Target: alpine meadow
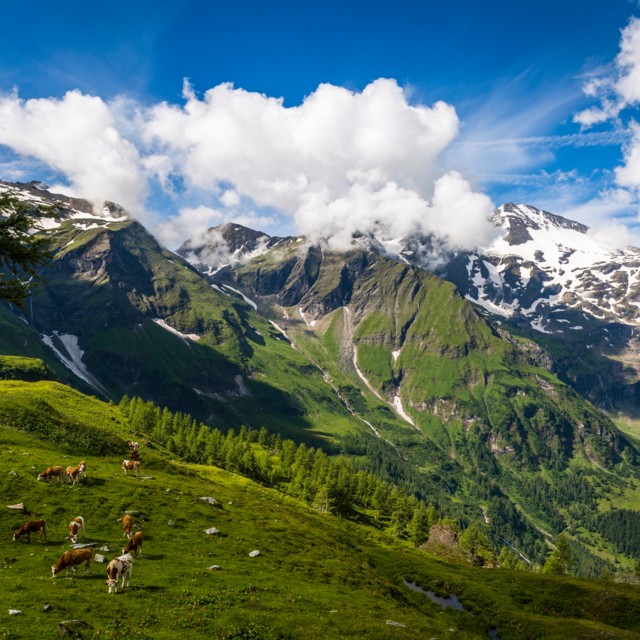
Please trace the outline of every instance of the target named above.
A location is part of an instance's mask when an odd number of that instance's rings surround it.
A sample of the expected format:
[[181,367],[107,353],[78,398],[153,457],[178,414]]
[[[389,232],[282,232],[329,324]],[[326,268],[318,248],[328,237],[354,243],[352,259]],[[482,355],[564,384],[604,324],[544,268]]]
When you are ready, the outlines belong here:
[[55,6],[36,1],[2,8],[6,30],[0,44],[0,638],[287,640],[640,639],[640,20],[637,1],[516,3],[348,2],[120,2]]

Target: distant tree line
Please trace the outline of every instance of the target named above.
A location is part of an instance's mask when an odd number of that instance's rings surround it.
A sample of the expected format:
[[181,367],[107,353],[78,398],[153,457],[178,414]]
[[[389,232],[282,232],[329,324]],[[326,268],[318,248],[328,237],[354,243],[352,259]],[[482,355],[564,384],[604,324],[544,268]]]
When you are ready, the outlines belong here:
[[[561,553],[552,551],[539,531],[531,525],[492,477],[480,472],[467,482],[467,491],[488,505],[483,519],[470,515],[463,505],[450,499],[459,481],[449,476],[446,469],[438,474],[421,474],[405,462],[391,444],[364,436],[350,436],[329,447],[329,452],[270,433],[266,428],[222,431],[199,422],[189,415],[160,408],[141,399],[124,397],[119,405],[134,434],[146,437],[188,462],[213,465],[245,476],[303,501],[319,511],[366,522],[419,546],[427,541],[431,526],[441,523],[455,531],[459,547],[470,562],[524,569],[552,562],[547,572],[596,576],[614,570],[613,565],[595,556],[582,546],[564,537],[559,545]],[[558,533],[567,529],[560,507],[595,511],[596,501],[595,491],[582,471],[564,471],[553,485],[537,475],[521,480],[517,487],[519,493]],[[607,539],[618,540],[622,554],[635,555],[640,537],[640,513],[612,512],[595,517],[594,525]],[[520,553],[524,553],[533,564],[526,564]]]
[[274,487],[309,504],[321,512],[333,513],[353,517],[366,517],[373,523],[385,528],[392,534],[420,544],[427,539],[429,527],[440,520],[441,515],[437,507],[405,492],[397,485],[381,479],[371,472],[360,468],[345,456],[330,456],[321,449],[297,443],[278,434],[271,434],[264,428],[257,430],[241,427],[239,431],[230,430],[225,433],[198,422],[189,415],[158,408],[152,403],[136,398],[131,399],[124,397],[120,403],[120,409],[128,419],[133,433],[146,436],[188,462],[213,465],[241,474],[265,485]]

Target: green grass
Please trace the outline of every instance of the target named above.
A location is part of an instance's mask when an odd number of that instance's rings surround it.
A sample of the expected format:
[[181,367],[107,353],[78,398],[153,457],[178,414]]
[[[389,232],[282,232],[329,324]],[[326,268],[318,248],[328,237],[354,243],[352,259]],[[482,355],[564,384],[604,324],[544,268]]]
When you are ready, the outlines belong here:
[[42,359],[17,356],[0,356],[0,379],[39,380],[51,376],[51,373]]
[[[0,426],[0,494],[4,505],[24,502],[28,515],[4,509],[0,539],[0,636],[10,638],[54,638],[61,620],[82,619],[90,625],[87,637],[114,638],[347,638],[485,638],[489,627],[498,625],[501,638],[639,638],[640,595],[634,587],[567,578],[554,578],[503,570],[480,569],[448,563],[387,537],[377,530],[314,511],[298,501],[215,467],[185,465],[149,442],[142,442],[143,480],[121,474],[120,465],[129,431],[117,408],[53,382],[24,383],[0,382],[0,407],[6,409],[48,399],[51,415],[57,414],[60,435],[54,439],[46,430],[25,434],[8,425]],[[132,588],[108,597],[105,582],[105,566],[94,562],[91,575],[51,580],[50,567],[68,546],[67,525],[77,514],[86,517],[86,540],[108,546],[107,559],[119,554],[123,543],[119,521],[125,510],[133,510],[145,536],[142,556],[134,562]],[[76,486],[36,481],[36,474],[46,466],[76,464],[81,458],[87,461],[88,482]],[[403,577],[445,596],[453,592],[473,615],[441,608],[403,585]],[[43,517],[48,521],[48,542],[11,541],[11,532],[27,519]],[[78,426],[94,431],[92,441],[75,444]],[[116,452],[96,456],[101,442],[113,442]],[[219,509],[201,502],[200,496],[214,496],[220,503]],[[222,534],[207,537],[204,530],[215,525]],[[9,608],[21,609],[23,615],[7,616]],[[223,567],[219,572],[206,570],[214,563]],[[247,554],[256,548],[262,553],[255,559]],[[401,622],[405,627],[389,626],[387,620]]]

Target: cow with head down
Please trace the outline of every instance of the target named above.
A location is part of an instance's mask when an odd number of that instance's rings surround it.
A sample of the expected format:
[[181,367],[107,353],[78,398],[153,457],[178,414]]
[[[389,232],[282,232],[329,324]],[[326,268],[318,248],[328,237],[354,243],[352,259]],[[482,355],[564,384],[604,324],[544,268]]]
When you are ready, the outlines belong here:
[[40,532],[40,541],[47,541],[46,532],[46,522],[43,518],[42,520],[34,520],[25,522],[21,527],[14,532],[13,539],[14,543],[19,538],[26,534],[27,540],[30,544],[30,534]]
[[48,467],[37,476],[37,480],[39,481],[43,479],[50,481],[54,478],[57,478],[58,483],[60,483],[65,471],[64,467],[60,466],[52,466]]
[[128,587],[130,583],[133,560],[132,555],[128,553],[115,558],[107,565],[107,576],[108,594],[117,593],[117,585],[120,578],[122,579],[122,588],[124,589],[126,580],[126,586]]
[[122,553],[127,554],[133,552],[136,558],[141,551],[144,538],[142,531],[137,531],[128,541]]
[[69,537],[72,543],[75,544],[77,543],[79,531],[80,533],[81,531],[84,537],[85,523],[84,519],[81,515],[72,520],[69,524]]
[[125,515],[117,521],[122,521],[123,525],[123,529],[124,531],[123,536],[126,536],[128,539],[131,538],[132,534],[133,519],[131,515],[125,512]]
[[88,574],[90,570],[90,566],[93,555],[93,552],[91,548],[83,548],[66,551],[60,558],[55,565],[51,566],[52,576],[54,579],[61,571],[66,569],[67,575],[70,568],[75,572],[75,567],[84,563],[85,565],[85,573]]

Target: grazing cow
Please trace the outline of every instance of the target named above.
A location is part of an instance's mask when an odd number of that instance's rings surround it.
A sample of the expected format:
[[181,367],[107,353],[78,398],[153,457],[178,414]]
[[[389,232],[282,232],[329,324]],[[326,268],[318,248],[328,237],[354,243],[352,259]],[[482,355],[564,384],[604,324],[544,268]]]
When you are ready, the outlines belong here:
[[135,470],[138,478],[140,474],[140,468],[141,464],[139,460],[124,460],[122,464],[122,469],[126,477],[127,471],[131,470]]
[[131,554],[124,554],[124,555],[117,557],[110,562],[107,567],[107,576],[108,594],[117,593],[117,584],[120,577],[122,578],[122,588],[125,588],[125,579],[128,587],[130,583],[133,560]]
[[81,461],[77,467],[67,467],[66,472],[67,480],[73,485],[77,484],[81,477],[85,475],[86,465],[85,461]]
[[122,519],[124,532],[123,535],[127,537],[128,539],[131,538],[131,533],[133,521],[131,515],[125,514]]
[[75,572],[75,566],[85,563],[85,573],[88,574],[90,570],[90,566],[93,554],[93,550],[90,548],[67,550],[60,558],[55,565],[51,567],[53,579],[63,570],[66,569],[67,574],[70,567]]
[[141,552],[142,545],[144,538],[142,531],[137,531],[128,541],[122,553],[125,554],[133,552],[136,558],[138,557],[138,553],[142,553]]
[[139,443],[137,442],[128,441],[127,444],[129,446],[130,450],[130,460],[140,460],[139,451]]
[[30,543],[30,537],[31,533],[40,532],[40,541],[44,540],[46,543],[46,522],[43,518],[42,520],[34,520],[26,522],[18,529],[14,532],[13,539],[14,542],[26,533],[28,542]]
[[61,480],[64,473],[64,467],[60,466],[52,466],[47,468],[37,476],[37,480],[45,479],[49,481],[54,477],[57,477],[59,484]]
[[85,522],[83,516],[79,516],[72,520],[69,524],[69,536],[72,543],[75,544],[77,543],[78,537],[79,532],[81,531],[84,537],[85,526]]

